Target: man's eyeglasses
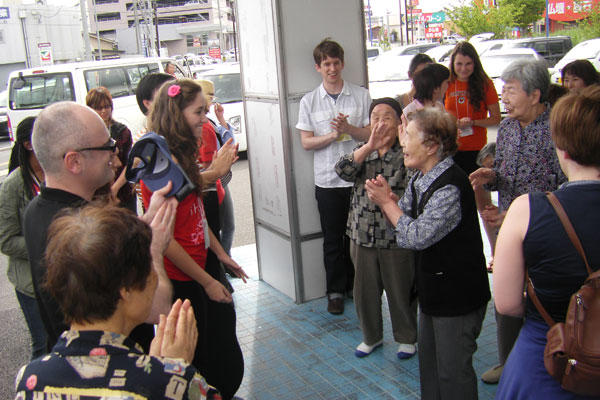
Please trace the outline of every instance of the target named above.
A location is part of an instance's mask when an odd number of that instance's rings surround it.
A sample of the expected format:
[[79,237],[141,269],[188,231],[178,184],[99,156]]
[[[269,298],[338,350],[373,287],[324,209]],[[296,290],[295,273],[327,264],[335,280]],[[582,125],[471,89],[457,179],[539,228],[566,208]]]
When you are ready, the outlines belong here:
[[[89,147],[72,150],[73,152],[92,151],[109,151],[114,153],[117,149],[117,144],[115,140],[116,139],[110,138],[109,139],[104,145],[95,147]],[[63,159],[66,155],[66,152],[64,156],[63,154]]]

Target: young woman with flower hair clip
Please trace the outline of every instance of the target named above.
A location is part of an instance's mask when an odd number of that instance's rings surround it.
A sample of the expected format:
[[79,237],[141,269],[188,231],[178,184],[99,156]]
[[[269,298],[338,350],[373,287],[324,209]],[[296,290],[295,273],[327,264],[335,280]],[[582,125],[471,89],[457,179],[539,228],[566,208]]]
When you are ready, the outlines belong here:
[[[221,167],[231,163],[236,156],[233,150],[224,146],[223,152],[217,155],[210,169],[201,175],[197,164],[198,142],[202,136],[202,127],[205,116],[206,102],[199,85],[188,79],[166,82],[157,92],[148,120],[148,129],[165,137],[173,157],[197,186],[196,190],[179,203],[177,210],[174,237],[166,251],[165,268],[173,286],[174,298],[189,299],[194,309],[199,335],[193,363],[210,384],[218,388],[224,399],[232,398],[241,383],[243,372],[243,358],[236,334],[236,317],[231,294],[221,282],[219,260],[235,275],[245,280],[247,276],[241,267],[227,255],[206,222],[201,195],[203,180],[222,175]],[[142,181],[142,193],[145,205],[149,202],[151,193]],[[216,257],[208,257],[209,247]]]

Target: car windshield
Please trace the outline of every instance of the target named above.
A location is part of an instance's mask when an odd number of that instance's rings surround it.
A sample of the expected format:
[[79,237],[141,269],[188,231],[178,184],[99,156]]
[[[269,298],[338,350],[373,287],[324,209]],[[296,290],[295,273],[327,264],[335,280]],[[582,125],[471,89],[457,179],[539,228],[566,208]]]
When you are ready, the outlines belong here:
[[240,73],[231,73],[217,74],[213,72],[210,74],[201,75],[200,79],[205,79],[211,81],[215,87],[215,97],[214,101],[224,104],[231,103],[242,102]]
[[11,79],[9,101],[10,108],[14,110],[21,109],[28,109],[43,108],[48,105],[60,101],[74,101],[72,78],[70,73],[58,73],[54,74],[46,74],[23,76]]
[[527,59],[534,60],[535,56],[532,54],[503,54],[501,55],[491,55],[489,56],[485,55],[480,58],[483,68],[489,77],[492,78],[499,77],[507,66],[513,62],[517,60],[522,60]]

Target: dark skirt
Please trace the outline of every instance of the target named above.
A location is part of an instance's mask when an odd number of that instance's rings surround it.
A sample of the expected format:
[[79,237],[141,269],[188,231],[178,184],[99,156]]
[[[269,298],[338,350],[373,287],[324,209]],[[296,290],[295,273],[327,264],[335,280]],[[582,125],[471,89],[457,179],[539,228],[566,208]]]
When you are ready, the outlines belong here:
[[543,360],[543,356],[548,328],[547,323],[527,318],[525,322],[505,365],[502,376],[500,380],[495,399],[510,400],[538,400],[594,399],[592,397],[580,396],[562,389],[559,382],[550,376],[546,371]]
[[219,390],[223,399],[231,399],[239,387],[243,378],[244,364],[242,352],[237,339],[236,328],[236,316],[233,302],[229,304],[215,302],[209,299],[201,285],[195,281],[178,281],[172,280],[174,299],[189,299],[193,306],[198,330],[198,340],[194,359],[192,363],[204,377],[208,383]]

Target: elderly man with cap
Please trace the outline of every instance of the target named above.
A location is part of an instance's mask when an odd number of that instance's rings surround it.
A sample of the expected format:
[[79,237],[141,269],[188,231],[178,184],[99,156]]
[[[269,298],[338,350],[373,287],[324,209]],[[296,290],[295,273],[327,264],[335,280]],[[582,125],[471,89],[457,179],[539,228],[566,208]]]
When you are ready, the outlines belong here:
[[[96,191],[114,179],[115,164],[119,162],[115,143],[99,115],[90,108],[73,102],[58,102],[47,107],[40,113],[33,128],[32,139],[33,148],[45,175],[45,185],[38,196],[31,202],[25,212],[24,223],[24,235],[30,262],[34,288],[47,335],[47,350],[52,349],[60,334],[68,328],[54,298],[43,287],[46,270],[43,260],[46,247],[48,227],[58,212],[65,208],[81,207],[92,200]],[[164,270],[162,254],[170,242],[176,205],[176,199],[165,201],[164,196],[170,189],[170,183],[155,195],[147,213],[141,218],[153,227],[152,250],[153,267],[158,276],[158,282],[148,322],[157,322],[160,313],[168,314],[171,304],[172,288]],[[151,325],[144,324],[137,327],[129,336],[148,350],[153,336],[153,329]]]
[[414,281],[414,268],[413,251],[398,248],[393,231],[389,229],[386,220],[379,207],[370,201],[365,190],[365,181],[381,175],[388,181],[395,195],[403,196],[407,181],[407,171],[404,165],[403,152],[397,137],[398,127],[401,123],[402,110],[398,102],[391,98],[374,99],[369,109],[371,133],[367,142],[359,144],[353,152],[342,157],[336,165],[336,171],[341,179],[354,183],[349,215],[347,223],[347,233],[351,240],[350,253],[355,267],[354,290],[354,300],[363,336],[363,342],[359,344],[355,351],[357,358],[366,356],[383,343],[383,330],[381,304],[382,293],[385,289],[391,318],[394,339],[398,344],[397,356],[401,359],[411,358],[416,352],[415,343],[417,339],[416,300],[412,294]]

